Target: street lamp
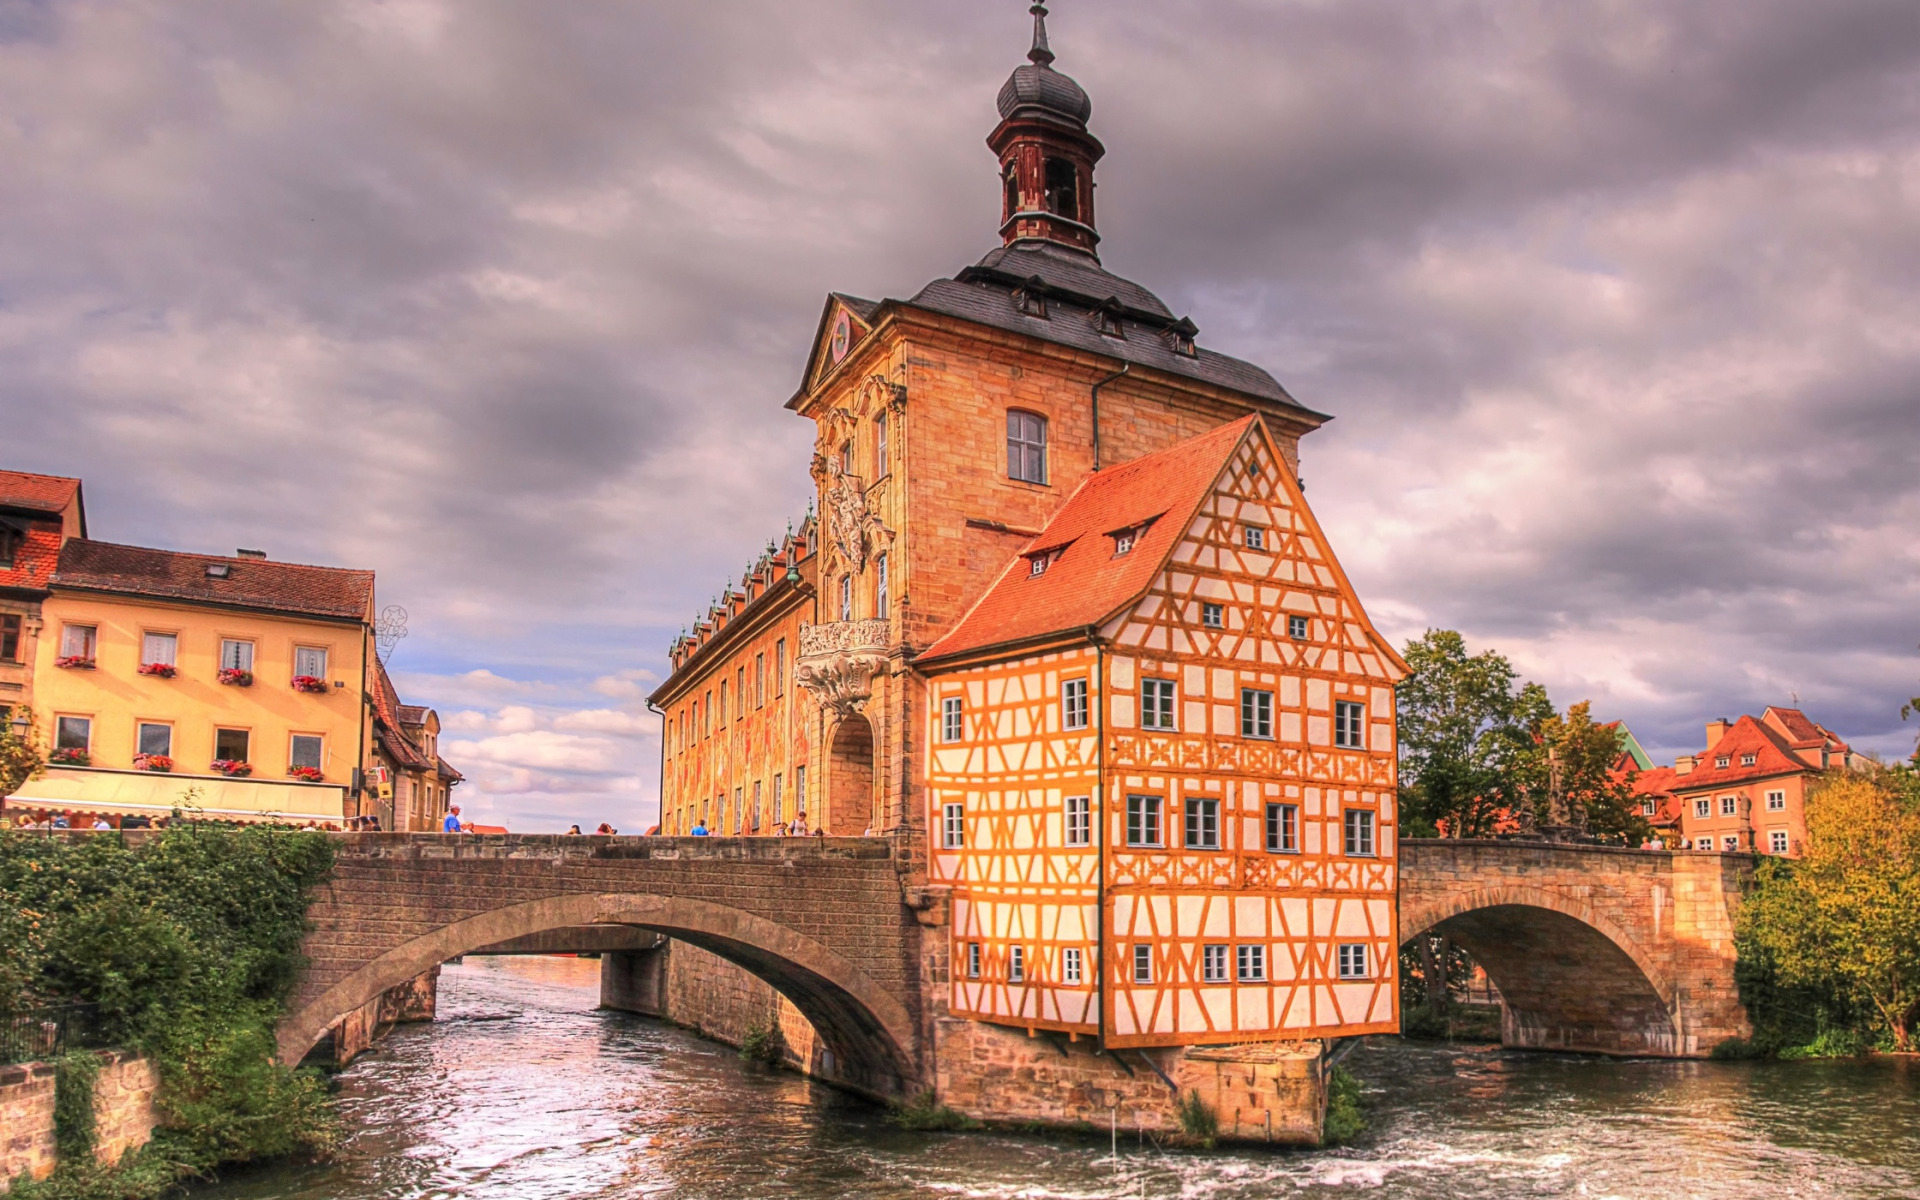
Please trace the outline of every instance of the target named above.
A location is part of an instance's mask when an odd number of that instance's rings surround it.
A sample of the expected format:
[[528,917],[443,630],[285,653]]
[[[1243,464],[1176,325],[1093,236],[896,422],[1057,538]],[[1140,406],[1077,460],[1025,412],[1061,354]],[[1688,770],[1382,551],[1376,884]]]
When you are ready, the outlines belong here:
[[24,706],[15,706],[12,710],[10,723],[15,736],[21,740],[25,740],[32,727],[31,717]]

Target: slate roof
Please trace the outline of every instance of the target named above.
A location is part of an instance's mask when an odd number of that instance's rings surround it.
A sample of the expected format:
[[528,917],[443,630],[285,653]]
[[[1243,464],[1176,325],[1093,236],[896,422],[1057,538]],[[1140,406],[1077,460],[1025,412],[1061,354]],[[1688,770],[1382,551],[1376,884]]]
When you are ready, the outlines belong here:
[[[1259,419],[1250,415],[1171,447],[1087,477],[1038,536],[1032,539],[955,628],[916,658],[919,663],[1099,625],[1142,595],[1162,568],[1237,447]],[[1153,522],[1127,555],[1116,555],[1111,533],[1148,522]],[[1031,554],[1058,551],[1043,575],[1030,576]]]
[[63,511],[73,500],[82,485],[79,479],[5,470],[0,470],[0,508],[10,508],[42,513],[57,514]]
[[[74,538],[62,545],[52,586],[257,609],[297,615],[364,621],[371,607],[375,577],[371,571],[293,564],[258,559],[201,555]],[[219,579],[206,574],[208,565],[225,565],[227,576]]]
[[[933,281],[905,303],[910,306],[971,321],[1249,394],[1292,408],[1317,421],[1331,419],[1301,406],[1267,371],[1251,363],[1199,347],[1193,356],[1177,352],[1172,327],[1178,323],[1166,305],[1146,288],[1106,271],[1093,256],[1045,242],[1023,242],[997,248],[953,278]],[[1035,276],[1044,283],[1049,315],[1042,317],[1021,311],[1014,293]],[[1094,311],[1107,300],[1117,301],[1123,337],[1103,334],[1094,321]]]
[[[1690,792],[1736,785],[1771,776],[1807,771],[1813,769],[1792,753],[1784,738],[1751,715],[1743,715],[1714,745],[1709,747],[1691,772],[1676,777],[1671,786],[1675,792]],[[1753,754],[1756,762],[1751,766],[1741,765],[1745,754]],[[1729,759],[1729,767],[1721,768],[1714,765],[1720,756]]]

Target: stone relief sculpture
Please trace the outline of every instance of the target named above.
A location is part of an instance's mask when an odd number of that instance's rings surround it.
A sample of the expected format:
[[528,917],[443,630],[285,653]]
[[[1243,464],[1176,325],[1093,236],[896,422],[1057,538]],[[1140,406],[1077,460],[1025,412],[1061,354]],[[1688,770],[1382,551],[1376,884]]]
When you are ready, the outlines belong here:
[[885,618],[804,626],[800,628],[799,654],[795,664],[795,681],[812,693],[817,704],[844,718],[853,714],[871,697],[871,676],[885,666],[891,626]]

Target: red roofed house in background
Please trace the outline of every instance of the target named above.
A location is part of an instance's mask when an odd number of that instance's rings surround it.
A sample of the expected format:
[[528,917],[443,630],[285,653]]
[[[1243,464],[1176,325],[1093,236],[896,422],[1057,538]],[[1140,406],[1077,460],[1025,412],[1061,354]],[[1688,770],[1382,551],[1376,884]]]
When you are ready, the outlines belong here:
[[[140,824],[179,810],[221,820],[277,820],[337,827],[355,817],[376,817],[383,828],[435,829],[456,773],[439,761],[433,743],[438,721],[428,709],[402,709],[373,650],[374,574],[368,571],[277,562],[258,551],[202,555],[89,540],[77,481],[0,470],[0,704],[30,718],[49,754],[49,768],[5,799],[0,815],[16,823],[64,816],[73,824]],[[400,810],[379,783],[382,776],[409,781]]]
[[1677,818],[1678,847],[1799,856],[1806,838],[1805,799],[1811,783],[1821,772],[1866,765],[1847,743],[1796,708],[1768,707],[1759,719],[1747,714],[1732,722],[1722,719],[1707,723],[1705,752],[1681,757],[1669,774],[1643,784],[1642,790],[1663,787]]

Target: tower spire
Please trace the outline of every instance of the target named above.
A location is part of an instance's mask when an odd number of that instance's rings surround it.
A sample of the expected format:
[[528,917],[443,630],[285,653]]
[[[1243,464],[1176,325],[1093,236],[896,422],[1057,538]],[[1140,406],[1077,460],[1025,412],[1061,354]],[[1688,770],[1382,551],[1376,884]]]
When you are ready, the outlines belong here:
[[1034,38],[1032,47],[1027,57],[1032,62],[1043,67],[1049,67],[1056,57],[1050,49],[1045,23],[1048,13],[1044,2],[1037,2],[1032,5],[1030,11],[1034,17]]

